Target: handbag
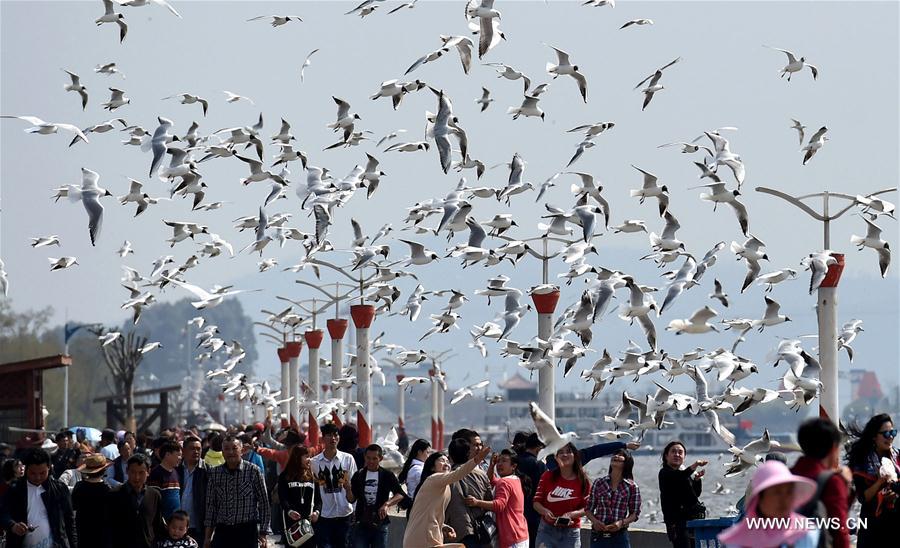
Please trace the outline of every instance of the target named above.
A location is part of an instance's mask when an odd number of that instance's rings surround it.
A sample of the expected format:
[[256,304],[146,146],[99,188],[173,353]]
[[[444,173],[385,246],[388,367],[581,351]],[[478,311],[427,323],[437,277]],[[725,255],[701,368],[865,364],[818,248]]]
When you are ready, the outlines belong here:
[[707,510],[705,504],[698,500],[695,504],[687,509],[685,513],[686,515],[686,521],[706,519]]
[[473,519],[473,528],[477,543],[483,545],[492,545],[493,542],[497,535],[497,525],[492,513],[486,513]]
[[[294,548],[302,546],[315,535],[311,521],[307,519],[301,519],[288,526],[285,522],[285,535],[288,545]],[[312,502],[309,508],[314,508],[314,503],[317,489],[313,486],[312,493]],[[282,515],[286,522],[285,512]]]
[[313,528],[311,522],[307,519],[301,519],[286,529],[285,533],[289,546],[296,548],[301,546],[314,536]]

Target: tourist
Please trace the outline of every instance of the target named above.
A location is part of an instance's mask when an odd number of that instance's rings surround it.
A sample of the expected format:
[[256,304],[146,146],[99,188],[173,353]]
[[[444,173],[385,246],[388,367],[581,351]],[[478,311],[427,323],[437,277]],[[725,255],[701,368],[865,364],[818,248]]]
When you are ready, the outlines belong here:
[[494,488],[493,500],[480,500],[471,495],[466,497],[466,504],[493,512],[496,518],[499,548],[527,548],[529,543],[528,530],[528,525],[524,517],[524,502],[525,498],[522,479],[518,474],[518,454],[508,449],[504,449],[498,454],[493,455],[490,463],[488,475],[492,478],[491,482]]
[[322,501],[321,515],[314,525],[316,541],[319,548],[345,548],[348,544],[350,523],[353,507],[347,499],[344,486],[357,471],[356,463],[353,456],[337,449],[340,438],[338,427],[331,422],[321,426],[321,439],[324,450],[311,460],[311,468],[318,485],[318,494]]
[[427,548],[443,545],[446,539],[451,541],[456,539],[456,533],[450,526],[444,525],[445,510],[450,500],[450,485],[460,480],[477,467],[490,452],[490,447],[483,447],[475,456],[464,465],[451,472],[450,460],[441,452],[433,453],[426,459],[405,530],[403,544],[403,548]]
[[278,440],[272,438],[270,434],[271,418],[267,418],[261,439],[266,443],[273,447],[260,447],[255,450],[263,459],[273,461],[277,463],[277,473],[281,473],[284,469],[289,457],[292,448],[304,442],[305,438],[293,430],[285,430],[278,436]]
[[77,548],[77,534],[70,494],[66,486],[51,476],[51,456],[44,449],[34,448],[24,454],[22,460],[25,467],[24,480],[20,480],[11,485],[0,504],[0,526],[7,531],[6,548],[15,548],[39,546],[55,546],[61,548]]
[[223,453],[223,439],[221,435],[217,433],[213,433],[208,437],[209,446],[204,456],[204,461],[208,467],[216,467],[222,465],[225,461]]
[[104,429],[101,433],[101,437],[99,445],[99,452],[110,461],[114,461],[119,455],[118,448],[116,444],[116,432],[110,429]]
[[101,454],[93,454],[86,458],[81,470],[84,479],[77,483],[72,492],[72,503],[76,519],[76,527],[79,545],[83,547],[110,548],[112,544],[109,510],[109,497],[111,489],[103,480],[104,474],[110,464]]
[[351,424],[343,424],[339,429],[339,440],[337,448],[340,451],[352,455],[358,469],[364,467],[364,449],[359,446],[359,436],[357,428]]
[[[316,482],[312,473],[309,450],[305,445],[295,445],[291,450],[284,471],[278,476],[277,487],[277,495],[280,505],[285,533],[296,524],[302,520],[306,520],[314,525],[319,518],[322,506],[322,499],[317,494]],[[311,539],[303,546],[316,547],[315,539]]]
[[529,488],[525,494],[524,507],[524,516],[528,525],[529,539],[529,547],[534,548],[541,517],[534,508],[534,497],[538,483],[547,468],[545,463],[536,458],[544,446],[535,432],[531,432],[524,441],[524,450],[519,456],[519,464],[518,468],[522,476],[529,478]]
[[135,451],[126,439],[118,442],[119,455],[116,459],[112,461],[111,465],[106,471],[105,482],[112,488],[117,487],[127,481],[127,462]]
[[70,492],[74,489],[75,485],[83,479],[81,471],[87,456],[93,454],[89,450],[79,451],[75,462],[75,466],[64,470],[60,475],[58,479],[69,488]]
[[[794,548],[814,548],[818,542],[820,531],[814,528],[808,530],[805,526],[805,517],[795,512],[815,495],[816,485],[811,479],[791,474],[785,464],[775,461],[768,461],[759,466],[752,479],[752,492],[747,504],[747,514],[737,524],[721,533],[718,537],[719,541],[727,547],[777,548],[787,546]],[[766,519],[783,520],[767,526],[756,520]]]
[[206,495],[208,479],[208,468],[201,458],[202,441],[197,437],[189,434],[183,441],[182,462],[177,468],[178,478],[181,489],[180,509],[188,515],[188,535],[199,541],[204,538],[203,525],[205,521],[206,505]]
[[592,486],[586,516],[592,524],[591,548],[630,548],[628,526],[639,518],[641,504],[641,495],[633,476],[634,459],[627,450],[621,449],[611,457],[608,475],[595,480]]
[[558,468],[545,471],[538,484],[534,498],[533,506],[542,519],[539,525],[535,544],[537,548],[580,548],[581,544],[580,526],[590,492],[590,483],[582,467],[578,450],[573,444],[569,443],[558,450],[555,455]]
[[354,524],[352,535],[354,548],[387,548],[389,522],[387,511],[406,497],[396,476],[391,472],[380,465],[384,458],[382,446],[371,444],[365,449],[364,466],[352,476],[349,484],[345,486],[348,501],[355,504]]
[[25,467],[21,460],[16,458],[11,458],[4,461],[0,470],[0,498],[4,495],[11,485],[25,475]]
[[704,460],[697,460],[688,467],[684,467],[686,448],[683,442],[674,439],[666,445],[662,453],[662,466],[658,475],[660,499],[667,535],[674,548],[688,548],[694,544],[688,537],[686,521],[705,518],[705,507],[699,499],[702,489],[701,479],[705,472],[702,468],[709,463]]
[[181,510],[176,510],[168,520],[166,536],[156,541],[156,548],[198,548],[198,542],[188,534],[190,523],[190,519],[187,513]]
[[848,468],[840,465],[840,455],[842,436],[837,426],[828,419],[812,418],[802,423],[799,428],[797,438],[803,454],[790,470],[793,474],[807,478],[817,483],[817,498],[824,504],[828,518],[836,518],[840,526],[826,528],[831,537],[833,548],[850,548],[850,536],[847,521],[848,513],[851,502],[848,485],[852,480],[852,475]]
[[[900,456],[892,444],[897,435],[897,429],[888,414],[879,414],[872,417],[861,431],[855,428],[850,428],[855,437],[848,450],[847,461],[852,471],[857,498],[861,504],[860,519],[866,520],[867,528],[860,527],[857,543],[858,548],[880,547],[892,545],[896,541],[892,539],[900,506],[897,502],[899,486],[895,479],[900,475]],[[890,475],[890,467],[893,467],[893,480]]]
[[158,489],[147,485],[150,464],[147,456],[141,453],[135,453],[127,462],[127,481],[109,494],[109,512],[114,548],[152,548],[157,538],[161,538],[165,530],[161,513],[161,495]]
[[242,442],[243,451],[242,458],[247,461],[255,465],[265,473],[265,465],[262,457],[255,447],[256,438],[247,432],[245,432],[238,435]]
[[225,461],[223,465],[212,468],[208,471],[206,498],[205,535],[204,548],[242,548],[255,547],[257,541],[261,548],[266,547],[270,516],[269,500],[262,472],[258,467],[242,459],[242,443],[237,437],[230,435],[222,440],[222,450]]
[[[456,541],[464,545],[468,548],[479,548],[490,544],[477,541],[476,536],[476,521],[484,519],[485,511],[479,507],[466,505],[466,498],[470,496],[480,500],[492,500],[491,485],[487,475],[480,467],[477,467],[459,481],[453,484],[450,489],[451,497],[445,511],[445,523],[454,529],[457,537]],[[471,434],[467,437],[457,437],[452,439],[448,447],[448,454],[451,464],[451,471],[464,465],[480,451],[483,447],[480,437],[476,432],[469,430],[464,431]],[[474,441],[474,445],[469,440]]]
[[417,439],[412,445],[399,475],[398,476],[399,481],[406,486],[406,491],[410,499],[414,499],[423,469],[424,462],[432,452],[431,443],[424,439]]
[[52,457],[53,469],[53,476],[58,479],[65,470],[76,467],[78,458],[80,452],[78,447],[74,444],[74,434],[72,431],[63,429],[55,436],[55,441],[57,448]]
[[177,442],[167,441],[158,448],[159,465],[151,470],[148,480],[148,484],[159,489],[162,496],[161,511],[164,520],[168,520],[172,513],[181,508],[181,488],[177,469],[182,459],[182,448]]

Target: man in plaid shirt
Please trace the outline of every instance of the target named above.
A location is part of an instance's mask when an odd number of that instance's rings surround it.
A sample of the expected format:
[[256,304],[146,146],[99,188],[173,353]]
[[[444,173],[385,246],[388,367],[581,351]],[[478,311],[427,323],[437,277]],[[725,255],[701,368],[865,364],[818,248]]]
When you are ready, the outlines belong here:
[[640,491],[633,479],[633,459],[628,451],[623,449],[614,454],[611,459],[609,475],[596,479],[592,486],[586,516],[592,522],[592,548],[623,547],[630,546],[627,530],[628,525],[638,519],[641,503]]
[[208,475],[207,488],[204,548],[246,548],[256,546],[265,548],[267,544],[266,538],[270,516],[268,497],[262,472],[256,465],[242,459],[242,442],[237,437],[227,436],[223,443],[224,464],[210,469]]

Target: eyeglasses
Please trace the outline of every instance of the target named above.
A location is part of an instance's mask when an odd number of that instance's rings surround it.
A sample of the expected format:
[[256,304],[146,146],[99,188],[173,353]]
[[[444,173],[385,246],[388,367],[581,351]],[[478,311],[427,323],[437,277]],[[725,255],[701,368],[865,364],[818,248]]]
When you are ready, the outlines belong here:
[[879,432],[884,438],[889,439],[893,439],[897,436],[898,430],[896,429],[890,429],[892,430],[887,430]]

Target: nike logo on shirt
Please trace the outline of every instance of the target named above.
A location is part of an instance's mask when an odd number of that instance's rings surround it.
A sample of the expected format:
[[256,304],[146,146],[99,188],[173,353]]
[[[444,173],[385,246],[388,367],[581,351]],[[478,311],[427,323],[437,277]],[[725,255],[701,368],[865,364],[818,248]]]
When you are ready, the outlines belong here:
[[574,489],[566,488],[558,486],[552,491],[547,495],[547,502],[559,502],[569,500],[573,498]]

